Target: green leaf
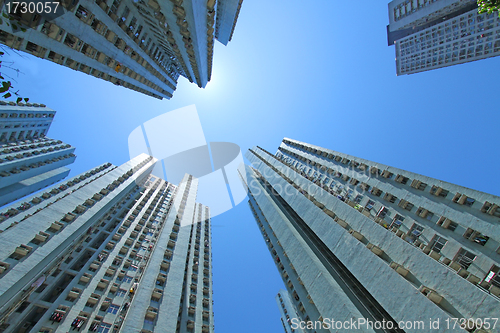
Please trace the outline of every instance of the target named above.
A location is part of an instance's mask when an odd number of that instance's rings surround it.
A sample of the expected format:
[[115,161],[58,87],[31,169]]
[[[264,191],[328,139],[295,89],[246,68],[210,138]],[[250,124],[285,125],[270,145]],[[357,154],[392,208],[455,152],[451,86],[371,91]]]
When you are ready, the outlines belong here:
[[16,103],[18,103],[22,101],[22,98],[20,97],[18,97],[16,101]]
[[28,30],[24,28],[21,28],[22,33],[23,32],[26,32]]
[[10,81],[7,82],[3,81],[2,83],[2,87],[0,87],[0,93],[6,92],[10,87],[11,89],[11,85]]
[[12,96],[11,95],[10,93],[5,93],[7,94],[3,95],[4,98],[8,98]]
[[3,13],[2,12],[2,16],[8,19],[9,17],[7,14]]
[[17,30],[18,29],[17,25],[13,24],[12,23],[12,27]]
[[4,52],[0,52],[0,56],[3,56],[5,53]]
[[24,101],[27,103],[29,100],[29,98],[24,98]]

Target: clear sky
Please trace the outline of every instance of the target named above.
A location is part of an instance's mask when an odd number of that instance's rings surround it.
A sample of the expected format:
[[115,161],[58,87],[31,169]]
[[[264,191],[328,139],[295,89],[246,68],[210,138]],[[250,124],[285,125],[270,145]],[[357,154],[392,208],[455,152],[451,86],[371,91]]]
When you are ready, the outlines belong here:
[[[274,153],[285,136],[500,196],[499,167],[500,118],[497,89],[500,57],[407,76],[396,77],[394,47],[387,47],[386,27],[388,23],[387,2],[366,0],[361,2],[321,0],[244,0],[232,41],[225,47],[216,42],[212,80],[203,90],[181,77],[173,99],[160,101],[56,64],[29,56],[13,59],[25,74],[20,76],[16,87],[33,102],[43,103],[58,112],[48,135],[76,146],[77,160],[71,167],[73,176],[107,161],[118,165],[128,160],[127,138],[131,131],[144,122],[162,113],[192,104],[196,104],[207,141],[235,142],[245,151],[256,144]],[[283,332],[274,297],[283,284],[245,200],[234,209],[213,219],[213,256],[215,327],[217,333]]]

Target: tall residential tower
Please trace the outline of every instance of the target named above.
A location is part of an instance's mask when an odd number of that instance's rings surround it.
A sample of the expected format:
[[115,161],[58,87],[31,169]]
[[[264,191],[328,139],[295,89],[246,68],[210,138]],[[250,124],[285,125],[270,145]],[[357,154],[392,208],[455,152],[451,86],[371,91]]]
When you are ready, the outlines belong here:
[[[149,0],[79,0],[62,2],[56,14],[16,13],[7,6],[3,8],[4,19],[0,23],[0,42],[17,50],[21,50],[76,70],[159,99],[172,97],[180,75],[204,88],[211,77],[213,57],[216,0],[167,0],[163,1]],[[233,29],[237,19],[233,14],[232,26]],[[223,4],[232,1],[220,0]]]
[[[294,140],[284,139],[277,153],[273,155],[258,147],[250,150],[247,157],[254,167],[247,170],[250,205],[267,244],[300,317],[303,329],[309,321],[318,332],[344,332],[350,330],[364,332],[465,332],[452,324],[453,318],[470,318],[469,327],[479,327],[484,318],[498,318],[500,314],[500,260],[499,197],[385,165]],[[482,328],[493,327],[493,322],[489,321]],[[385,330],[375,325],[386,322]]]
[[[74,154],[75,148],[61,141],[47,138],[47,132],[54,118],[56,112],[42,104],[21,103],[17,104],[12,102],[8,103],[0,100],[0,207],[61,180],[67,176],[70,171],[66,166],[74,162],[76,157]],[[17,205],[8,215],[28,208],[29,203]],[[0,221],[6,217],[0,215]]]
[[99,166],[29,199],[33,206],[25,211],[0,223],[0,332],[67,332],[73,330],[95,332],[191,332],[206,333],[213,332],[210,215],[209,208],[195,202],[198,180],[187,174],[177,187],[150,175],[156,160],[143,154],[118,167],[108,163]]
[[395,46],[397,75],[410,74],[449,66],[492,57],[500,54],[500,35],[499,31],[500,19],[497,14],[478,14],[478,6],[476,0],[395,0],[389,3],[389,25],[387,26],[388,44]]

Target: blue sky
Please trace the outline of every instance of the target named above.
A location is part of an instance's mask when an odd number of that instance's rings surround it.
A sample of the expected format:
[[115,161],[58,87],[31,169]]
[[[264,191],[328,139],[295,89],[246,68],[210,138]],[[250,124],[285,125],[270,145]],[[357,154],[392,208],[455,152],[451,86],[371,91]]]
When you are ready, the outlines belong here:
[[[104,162],[120,164],[128,159],[127,137],[134,128],[157,115],[191,104],[196,104],[207,141],[235,142],[245,151],[252,146],[258,145],[274,153],[284,136],[289,137],[500,196],[498,172],[499,158],[498,152],[500,116],[496,93],[499,57],[413,75],[396,77],[394,47],[388,47],[386,39],[387,3],[380,1],[363,1],[355,6],[349,1],[245,0],[233,37],[227,48],[218,43],[215,47],[212,80],[204,90],[181,77],[173,99],[160,101],[58,65],[29,56],[13,58],[16,64],[25,74],[20,76],[16,87],[33,102],[43,103],[58,112],[49,134],[75,146],[77,156],[70,175],[75,175]],[[213,244],[215,329],[217,333],[282,332],[278,309],[274,297],[283,284],[246,202],[213,219]]]

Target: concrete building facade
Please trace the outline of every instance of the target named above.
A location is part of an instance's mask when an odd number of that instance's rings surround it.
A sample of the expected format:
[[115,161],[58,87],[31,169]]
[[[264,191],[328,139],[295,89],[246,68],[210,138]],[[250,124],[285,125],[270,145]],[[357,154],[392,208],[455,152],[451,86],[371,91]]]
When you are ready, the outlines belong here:
[[[69,170],[66,166],[74,162],[76,157],[74,153],[75,148],[58,140],[50,139],[46,136],[56,112],[40,104],[8,103],[0,100],[0,207],[61,180],[69,174]],[[30,204],[21,204],[16,210],[24,209]],[[0,216],[0,220],[6,216]]]
[[500,18],[495,14],[478,14],[478,7],[475,0],[395,0],[389,3],[389,25],[387,26],[388,44],[395,46],[397,75],[410,74],[492,57],[500,54]]
[[[498,331],[499,327],[493,328],[492,323],[480,325],[484,318],[498,318],[500,314],[500,236],[498,226],[500,198],[495,196],[371,161],[290,139],[284,139],[276,154],[272,154],[258,147],[250,150],[246,156],[253,166],[247,169],[250,205],[293,302],[303,322],[331,324],[323,327],[317,325],[306,332],[345,332],[352,328],[352,322],[362,324],[355,327],[360,332],[423,332],[466,332],[457,326],[449,325],[453,318],[465,318],[471,331],[481,327],[488,332]],[[370,326],[365,323],[393,322],[394,330],[385,330]]]
[[217,3],[217,13],[215,25],[215,35],[216,39],[224,45],[226,45],[231,41],[242,4],[244,0],[219,0]]
[[180,75],[204,88],[211,77],[214,39],[215,7],[216,0],[171,0],[167,1],[145,0],[81,0],[79,1],[63,1],[57,15],[41,15],[34,13],[18,14],[3,12],[8,17],[0,25],[0,42],[15,49],[20,50],[113,83],[159,99],[171,97]]
[[298,322],[300,321],[300,317],[297,310],[294,305],[290,297],[289,293],[285,290],[281,289],[276,296],[276,301],[278,305],[280,311],[282,324],[286,333],[303,333],[304,331],[298,327]]
[[143,154],[120,166],[104,164],[30,199],[33,207],[0,223],[2,248],[0,255],[0,331],[5,332],[67,332],[73,330],[95,332],[213,332],[210,214],[209,208],[195,202],[198,180],[187,174],[178,187],[150,175],[156,160]]

